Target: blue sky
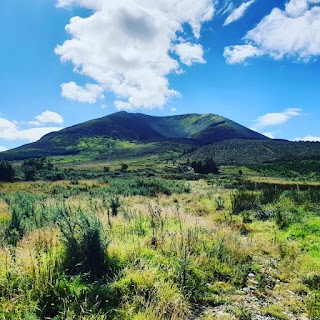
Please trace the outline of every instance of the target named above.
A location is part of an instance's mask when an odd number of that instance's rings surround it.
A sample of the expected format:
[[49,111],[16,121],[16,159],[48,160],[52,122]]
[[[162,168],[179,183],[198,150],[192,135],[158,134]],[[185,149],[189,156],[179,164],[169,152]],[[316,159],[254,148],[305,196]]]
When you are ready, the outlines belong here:
[[0,150],[8,149],[36,140],[46,133],[121,110],[145,113],[158,116],[188,113],[213,113],[221,115],[275,138],[315,140],[320,140],[320,128],[318,124],[320,116],[320,61],[320,0],[263,1],[259,0],[160,0],[156,2],[147,0],[122,0],[115,4],[108,0],[1,0],[0,5],[1,72],[0,83]]

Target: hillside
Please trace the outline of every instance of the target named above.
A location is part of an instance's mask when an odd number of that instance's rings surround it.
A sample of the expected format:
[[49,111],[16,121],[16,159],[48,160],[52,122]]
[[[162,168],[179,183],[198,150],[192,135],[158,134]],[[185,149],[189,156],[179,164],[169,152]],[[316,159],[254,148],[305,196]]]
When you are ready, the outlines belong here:
[[268,140],[270,139],[226,118],[211,114],[200,115],[194,114],[160,117],[150,116],[138,113],[117,112],[102,118],[89,121],[55,132],[46,135],[38,141],[1,153],[1,158],[9,160],[20,160],[35,157],[46,157],[60,155],[66,156],[71,155],[92,160],[106,159],[124,157],[134,157],[157,153],[162,154],[174,149],[180,154],[191,147],[200,146],[216,142],[232,139],[259,140]]
[[215,143],[201,147],[191,153],[184,156],[184,160],[188,158],[191,160],[204,159],[211,156],[217,164],[250,164],[265,163],[277,161],[306,160],[315,160],[320,159],[320,143],[310,142],[293,142],[282,140],[229,140]]

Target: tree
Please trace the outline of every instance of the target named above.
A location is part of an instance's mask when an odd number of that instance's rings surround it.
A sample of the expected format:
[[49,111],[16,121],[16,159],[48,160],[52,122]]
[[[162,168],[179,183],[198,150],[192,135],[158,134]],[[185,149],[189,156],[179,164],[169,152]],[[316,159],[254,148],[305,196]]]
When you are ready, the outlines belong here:
[[122,164],[121,166],[121,170],[124,171],[126,171],[128,169],[128,165],[126,164]]
[[[39,174],[43,173],[46,171],[53,171],[54,167],[52,163],[44,157],[41,157],[43,158],[24,160],[21,166],[21,170],[23,171],[25,178],[26,181],[32,181],[37,180],[35,179],[39,177]],[[58,175],[57,175],[50,175],[52,180],[53,179],[55,180],[60,179]]]
[[206,174],[210,173],[217,174],[219,173],[219,169],[217,165],[215,163],[212,158],[207,158],[203,164],[201,161],[193,161],[191,165],[191,166],[194,170],[197,173]]
[[9,182],[13,182],[15,177],[15,171],[12,165],[7,161],[0,161],[0,181]]
[[36,171],[34,167],[30,166],[26,166],[22,168],[23,172],[24,172],[25,180],[28,181],[34,181],[36,177],[35,178],[36,172]]

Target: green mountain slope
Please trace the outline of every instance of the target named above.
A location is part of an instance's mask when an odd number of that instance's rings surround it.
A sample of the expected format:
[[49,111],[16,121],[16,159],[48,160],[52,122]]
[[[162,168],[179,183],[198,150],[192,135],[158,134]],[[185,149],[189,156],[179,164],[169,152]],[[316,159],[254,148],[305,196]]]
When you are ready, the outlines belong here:
[[200,114],[192,114],[163,117],[153,117],[140,114],[136,114],[135,116],[146,121],[153,130],[165,137],[170,138],[182,138],[193,139],[202,144],[206,144],[229,139],[242,139],[265,140],[268,138],[241,125],[221,116],[210,114],[198,115]]
[[304,160],[320,160],[320,143],[310,142],[293,142],[281,140],[226,140],[201,147],[189,154],[184,155],[184,159],[197,160],[203,160],[208,157],[212,157],[217,164],[255,164],[279,161]]
[[38,141],[1,153],[1,159],[18,160],[36,157],[46,157],[58,155],[76,155],[87,160],[97,160],[101,159],[135,157],[143,155],[157,153],[161,154],[170,152],[173,148],[175,155],[189,148],[230,139],[270,140],[264,136],[221,116],[210,114],[201,115],[195,114],[161,117],[150,116],[139,113],[134,114],[125,112],[118,112],[108,116],[86,122],[55,132],[46,135]]

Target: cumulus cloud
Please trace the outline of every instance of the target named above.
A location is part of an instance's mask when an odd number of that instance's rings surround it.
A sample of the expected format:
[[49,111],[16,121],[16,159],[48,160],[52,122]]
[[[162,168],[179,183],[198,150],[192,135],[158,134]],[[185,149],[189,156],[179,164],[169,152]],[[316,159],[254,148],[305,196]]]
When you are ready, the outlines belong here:
[[53,123],[62,124],[64,120],[63,121],[63,117],[59,114],[58,113],[47,110],[35,117],[38,122],[42,124]]
[[281,112],[275,113],[268,113],[264,115],[259,117],[254,121],[255,123],[253,129],[256,130],[266,127],[278,126],[286,123],[291,119],[293,118],[301,115],[302,110],[297,108],[289,108]]
[[[75,71],[96,81],[96,87],[82,88],[73,83],[62,85],[62,95],[79,101],[93,103],[106,92],[113,92],[116,97],[115,105],[119,109],[151,108],[162,107],[171,98],[179,94],[169,86],[168,76],[173,73],[181,74],[180,62],[190,67],[193,63],[204,63],[203,48],[198,42],[202,25],[213,17],[214,11],[212,0],[160,0],[156,1],[144,0],[126,0],[116,1],[94,0],[58,0],[57,6],[66,8],[78,6],[90,9],[92,14],[87,18],[73,17],[65,30],[70,34],[71,39],[56,47],[55,51],[61,58],[63,62],[70,62],[75,66]],[[187,34],[187,24],[191,27],[192,35]],[[174,57],[171,53],[175,53],[179,57]]]
[[[225,54],[228,63],[243,63],[247,58],[251,58],[256,56],[267,55],[277,60],[287,58],[303,62],[307,62],[320,56],[320,11],[319,0],[291,0],[286,5],[284,10],[275,7],[270,14],[263,18],[261,22],[253,29],[248,32],[244,38],[245,44],[241,46],[230,46],[225,48]],[[242,47],[248,46],[249,44],[259,52],[259,55],[249,55],[244,59],[236,59]]]
[[0,152],[6,151],[9,149],[5,147],[3,147],[5,146],[0,146]]
[[96,84],[87,84],[83,87],[78,85],[74,82],[70,82],[68,83],[63,83],[61,86],[62,92],[62,96],[78,102],[93,104],[94,102],[95,104],[98,99],[103,99],[104,97],[103,93],[104,89],[100,86]]
[[227,18],[224,23],[224,26],[226,26],[232,23],[237,21],[242,18],[245,14],[249,7],[255,3],[255,0],[250,0],[250,1],[242,3],[238,8],[234,9],[234,10]]
[[260,56],[264,54],[263,51],[254,46],[250,44],[246,44],[248,45],[238,45],[227,47],[225,48],[224,52],[224,56],[228,64],[236,64],[243,63],[249,58],[256,57]]
[[60,125],[64,122],[63,117],[59,114],[58,113],[47,110],[48,111],[45,111],[35,117],[35,121],[30,121],[29,124],[32,125],[41,126],[50,123],[60,124]]
[[0,118],[0,139],[6,140],[8,141],[23,140],[28,142],[32,142],[36,141],[49,132],[58,131],[62,129],[62,127],[45,127],[35,128],[21,129],[18,124],[12,121],[10,121],[4,118]]
[[181,43],[177,45],[172,48],[179,57],[182,63],[188,66],[190,66],[195,63],[204,63],[206,62],[203,57],[203,50],[202,46],[198,44],[185,43]]
[[314,142],[320,142],[320,138],[319,136],[307,135],[307,136],[300,138],[296,138],[295,141],[299,141]]

